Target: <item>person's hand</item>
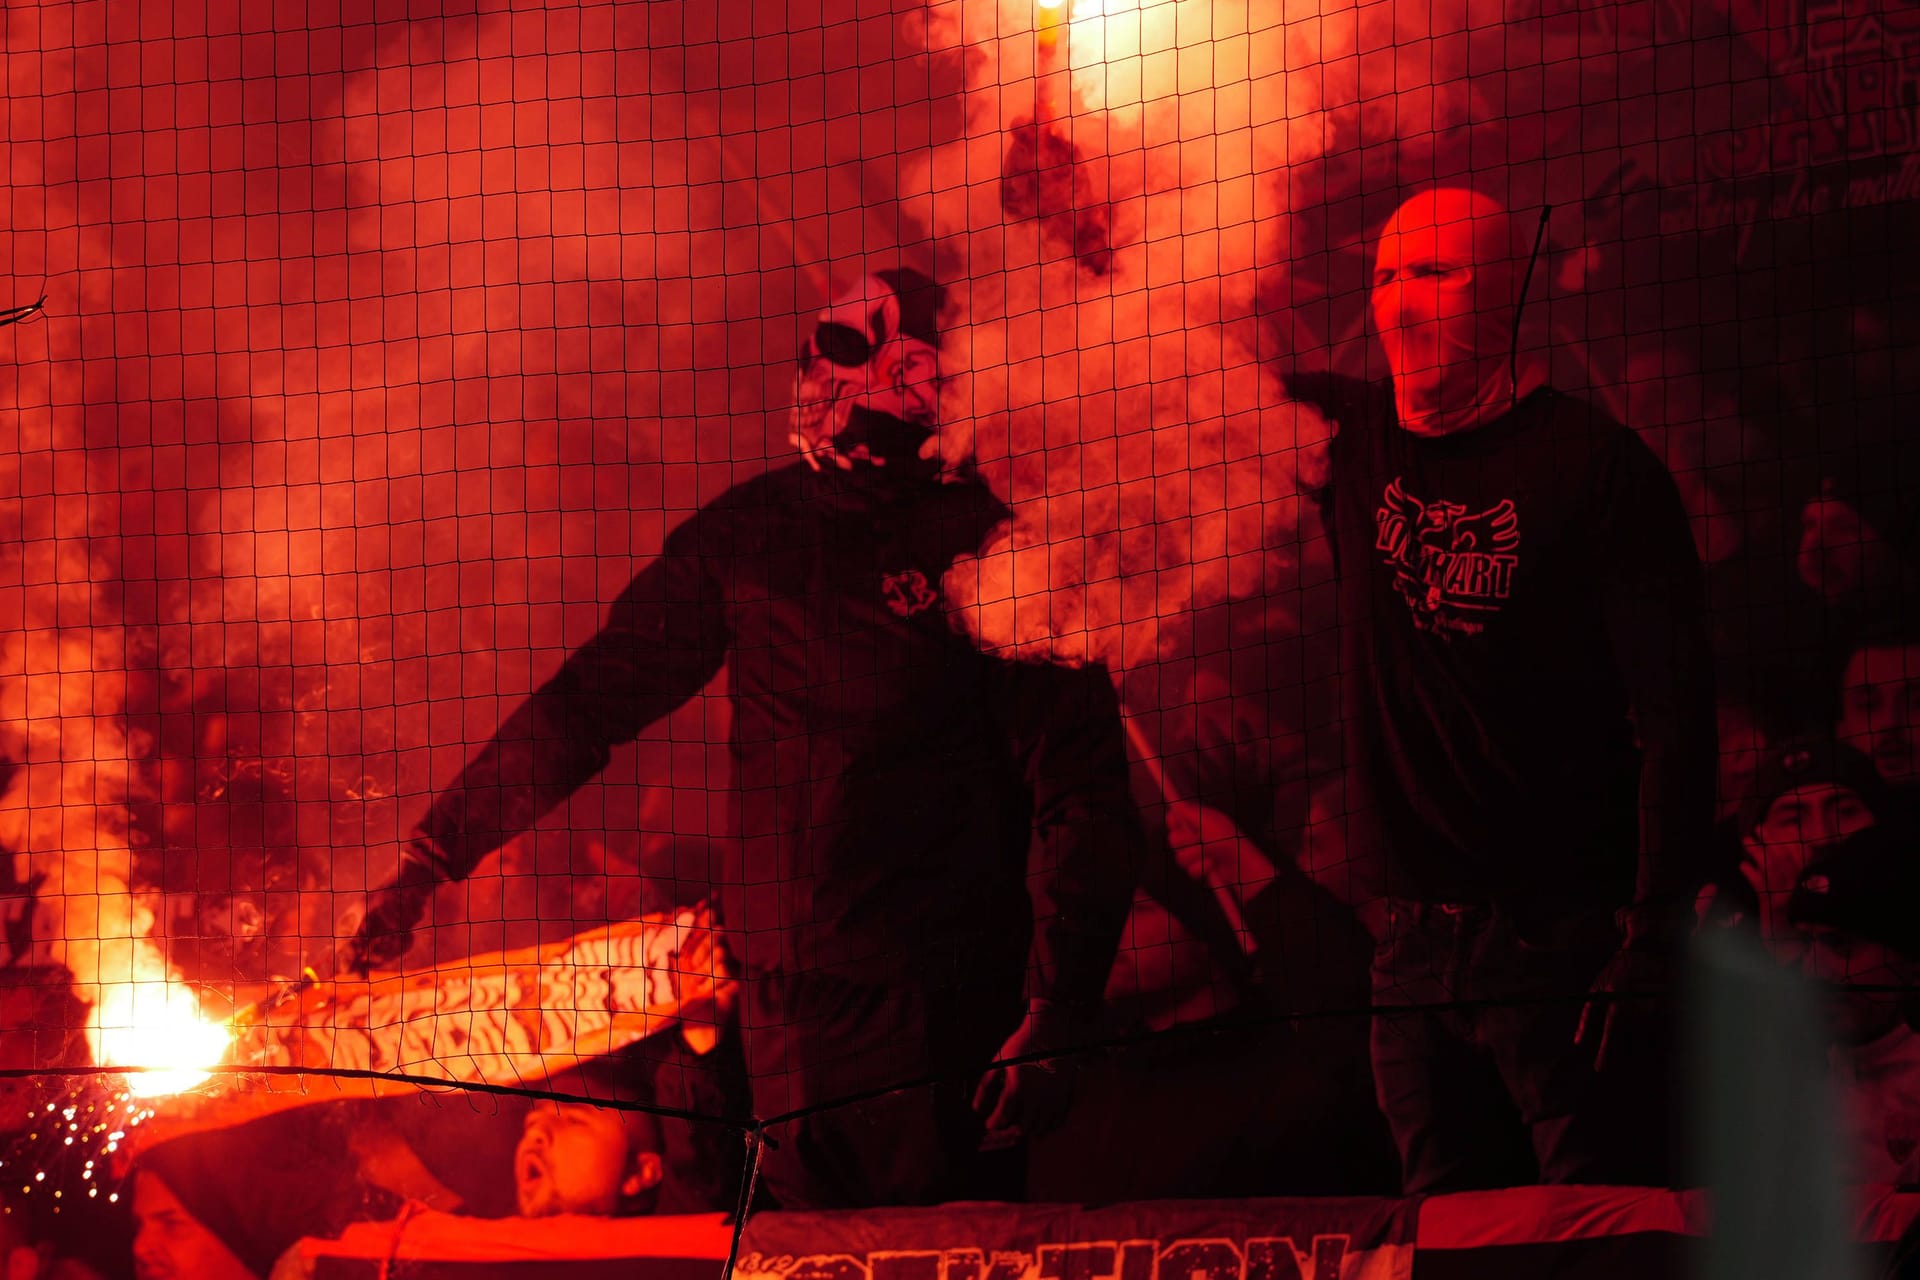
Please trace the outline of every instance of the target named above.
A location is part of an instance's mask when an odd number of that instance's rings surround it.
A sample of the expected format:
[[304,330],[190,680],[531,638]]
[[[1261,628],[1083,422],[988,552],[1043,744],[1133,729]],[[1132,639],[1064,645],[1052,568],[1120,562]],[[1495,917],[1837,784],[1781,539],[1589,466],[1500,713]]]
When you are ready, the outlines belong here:
[[410,844],[402,846],[395,874],[386,884],[368,892],[366,913],[355,932],[339,946],[335,957],[334,974],[366,975],[371,969],[388,967],[405,955],[412,945],[412,931],[426,912],[438,882],[427,856]]
[[1624,1002],[1656,1000],[1673,992],[1678,960],[1687,927],[1681,920],[1691,918],[1691,906],[1684,913],[1631,911],[1623,914],[1623,943],[1592,982],[1573,1037],[1576,1045],[1592,1047],[1594,1069],[1599,1072],[1605,1068],[1616,1019]]
[[1275,878],[1276,868],[1228,816],[1207,805],[1192,801],[1178,800],[1169,802],[1166,820],[1170,845],[1178,867],[1192,879],[1217,892],[1228,892],[1243,900],[1255,895]]
[[977,1087],[973,1101],[975,1112],[982,1116],[989,1135],[1037,1137],[1054,1129],[1064,1117],[1072,1093],[1072,1062],[1063,1053],[1075,1043],[1071,1025],[1082,1020],[1069,1019],[1049,1005],[1036,1001],[1019,1027],[995,1056],[999,1064],[990,1070]]
[[1696,896],[1694,907],[1695,929],[1704,931],[1712,917],[1721,895],[1720,887],[1717,882],[1710,881],[1701,888]]

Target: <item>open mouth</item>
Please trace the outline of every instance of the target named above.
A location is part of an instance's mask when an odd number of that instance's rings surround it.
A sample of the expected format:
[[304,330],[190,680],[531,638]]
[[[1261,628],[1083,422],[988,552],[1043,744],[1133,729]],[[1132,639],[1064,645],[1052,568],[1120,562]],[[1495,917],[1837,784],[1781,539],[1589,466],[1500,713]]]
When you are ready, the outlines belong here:
[[548,1181],[548,1170],[543,1159],[537,1152],[528,1151],[519,1155],[516,1161],[515,1172],[519,1198],[523,1208],[534,1207],[545,1200]]
[[920,446],[932,435],[931,423],[914,422],[880,411],[856,405],[849,413],[847,425],[834,439],[835,448],[849,454],[864,444],[872,454],[891,460],[909,461],[917,457]]

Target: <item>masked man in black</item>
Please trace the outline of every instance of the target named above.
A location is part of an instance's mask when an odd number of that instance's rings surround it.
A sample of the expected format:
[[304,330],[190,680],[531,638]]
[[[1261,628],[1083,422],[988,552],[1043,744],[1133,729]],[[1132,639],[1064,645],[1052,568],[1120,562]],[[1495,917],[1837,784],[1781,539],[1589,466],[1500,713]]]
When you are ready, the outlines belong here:
[[1531,228],[1485,194],[1443,187],[1408,199],[1380,232],[1370,303],[1392,378],[1376,385],[1305,374],[1289,380],[1296,396],[1320,404],[1337,426],[1322,503],[1339,575],[1354,897],[1375,933],[1373,1059],[1376,1094],[1397,1140],[1407,1193],[1463,1189],[1506,1179],[1494,1116],[1517,1111],[1531,1138],[1534,1171],[1545,1182],[1635,1181],[1659,1176],[1661,1137],[1636,1123],[1658,1117],[1663,1080],[1636,1052],[1659,1038],[1615,1034],[1636,999],[1671,984],[1671,959],[1704,876],[1714,817],[1715,721],[1701,575],[1688,523],[1670,475],[1637,436],[1586,401],[1550,387],[1539,351],[1519,348]]
[[1058,1107],[1058,1077],[1044,1065],[987,1070],[993,1061],[1061,1048],[1100,1000],[1129,904],[1138,830],[1114,690],[1103,672],[1008,664],[982,655],[950,628],[939,585],[954,557],[974,551],[1007,512],[975,475],[943,463],[937,434],[941,288],[905,268],[871,275],[821,314],[801,353],[792,423],[801,460],[734,487],[690,517],[613,605],[604,628],[513,714],[433,804],[347,951],[356,969],[398,959],[437,882],[459,879],[603,769],[611,751],[697,694],[727,666],[743,867],[738,883],[715,886],[745,983],[739,1023],[757,1117],[803,1116],[772,1126],[761,1175],[773,1199],[788,1209],[927,1203],[965,1194],[983,1128],[1032,1128],[1044,1099]]

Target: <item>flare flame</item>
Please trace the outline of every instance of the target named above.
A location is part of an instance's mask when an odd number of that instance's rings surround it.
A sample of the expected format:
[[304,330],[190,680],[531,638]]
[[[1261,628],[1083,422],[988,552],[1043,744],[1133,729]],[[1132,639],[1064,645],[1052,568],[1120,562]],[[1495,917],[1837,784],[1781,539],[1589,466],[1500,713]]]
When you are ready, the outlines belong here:
[[97,1055],[102,1065],[143,1068],[126,1076],[126,1090],[135,1097],[154,1097],[182,1092],[203,1083],[226,1054],[232,1039],[229,1029],[205,1016],[192,992],[182,984],[166,980],[112,984],[104,989],[97,1016]]

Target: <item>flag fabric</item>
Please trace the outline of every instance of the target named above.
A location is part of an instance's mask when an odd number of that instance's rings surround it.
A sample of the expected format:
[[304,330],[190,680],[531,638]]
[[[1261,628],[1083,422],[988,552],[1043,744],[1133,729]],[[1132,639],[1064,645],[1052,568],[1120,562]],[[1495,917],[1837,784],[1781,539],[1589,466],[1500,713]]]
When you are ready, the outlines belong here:
[[711,1026],[716,997],[728,980],[713,941],[715,924],[710,909],[703,905],[671,914],[648,915],[542,946],[480,956],[413,974],[372,976],[369,980],[316,984],[258,1026],[244,1027],[236,1038],[233,1061],[239,1065],[423,1077],[449,1082],[530,1086],[683,1022]]
[[704,903],[675,912],[650,914],[545,945],[482,955],[416,973],[371,975],[368,979],[316,983],[253,1023],[238,1023],[225,1072],[210,1089],[167,1097],[126,1147],[143,1149],[184,1133],[238,1124],[292,1107],[356,1097],[391,1096],[429,1083],[544,1089],[569,1070],[671,1028],[710,1041],[734,986],[712,910]]

